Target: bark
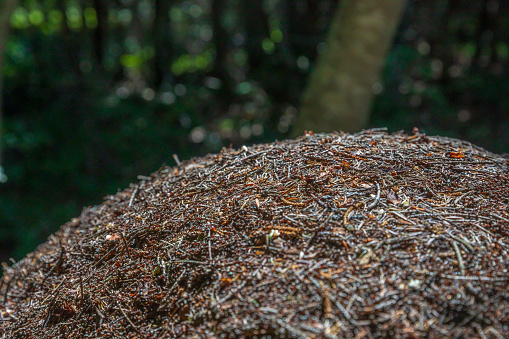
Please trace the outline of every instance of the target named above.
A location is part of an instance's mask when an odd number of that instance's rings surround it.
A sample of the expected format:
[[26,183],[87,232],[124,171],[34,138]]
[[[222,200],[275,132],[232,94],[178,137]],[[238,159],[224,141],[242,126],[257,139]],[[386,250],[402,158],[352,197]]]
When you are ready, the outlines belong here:
[[222,20],[224,5],[224,1],[220,0],[213,0],[211,3],[211,12],[214,38],[213,38],[216,49],[216,56],[213,74],[223,82],[223,87],[227,87],[230,83],[230,75],[228,71],[228,63],[227,56],[229,48],[228,41],[229,37],[221,22]]
[[0,3],[0,181],[4,178],[2,165],[3,161],[2,142],[3,132],[3,69],[2,67],[4,58],[5,48],[6,43],[10,28],[10,18],[12,13],[17,5],[17,0],[5,0]]
[[295,68],[296,64],[295,56],[289,39],[290,35],[290,12],[291,8],[288,0],[282,0],[277,3],[276,10],[280,23],[280,28],[283,34],[283,39],[278,45],[278,49],[282,60],[285,65],[290,68]]
[[170,75],[170,64],[172,55],[171,46],[172,46],[170,38],[170,23],[168,14],[170,10],[170,2],[165,0],[155,0],[155,17],[153,30],[154,36],[154,46],[155,50],[154,65],[154,88],[159,90],[161,86]]
[[94,32],[93,36],[94,46],[93,46],[95,58],[99,70],[103,70],[103,60],[105,45],[105,40],[107,28],[107,20],[108,12],[107,3],[102,0],[94,0],[94,6],[96,11],[97,19],[97,26]]
[[217,102],[216,111],[220,114],[227,112],[234,97],[234,82],[228,61],[228,55],[230,50],[230,46],[229,42],[230,38],[229,34],[223,26],[222,21],[226,1],[222,0],[211,0],[211,16],[213,28],[213,39],[216,50],[216,55],[214,65],[214,69],[211,73],[211,75],[221,80],[221,87],[217,94]]
[[264,38],[268,37],[270,33],[267,22],[267,16],[264,10],[264,2],[262,1],[244,0],[242,9],[244,17],[244,25],[246,33],[246,46],[248,53],[250,67],[254,69],[260,67],[266,58],[266,55],[262,47],[262,42]]
[[378,79],[384,64],[385,56],[392,43],[398,25],[404,9],[405,0],[343,0],[336,12],[326,42],[327,49],[325,53],[319,56],[302,99],[300,112],[293,130],[292,134],[296,135],[300,134],[305,130],[312,130],[316,132],[326,132],[335,130],[356,131],[366,126],[368,122],[373,95],[372,86]]

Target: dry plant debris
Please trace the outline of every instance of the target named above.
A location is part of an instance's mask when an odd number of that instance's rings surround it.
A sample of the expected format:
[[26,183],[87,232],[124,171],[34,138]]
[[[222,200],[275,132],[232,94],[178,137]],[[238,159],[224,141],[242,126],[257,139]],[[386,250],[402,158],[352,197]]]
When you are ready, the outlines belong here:
[[4,265],[4,276],[0,283],[1,332],[4,338],[150,338],[173,337],[371,338],[376,337],[405,338],[420,337],[509,338],[509,203],[509,160],[462,141],[440,137],[429,137],[414,130],[414,135],[388,134],[381,128],[354,134],[306,134],[300,138],[222,152],[187,161],[174,168],[165,167],[114,196],[107,197],[102,205],[85,209],[80,217],[69,222],[33,253],[12,266]]

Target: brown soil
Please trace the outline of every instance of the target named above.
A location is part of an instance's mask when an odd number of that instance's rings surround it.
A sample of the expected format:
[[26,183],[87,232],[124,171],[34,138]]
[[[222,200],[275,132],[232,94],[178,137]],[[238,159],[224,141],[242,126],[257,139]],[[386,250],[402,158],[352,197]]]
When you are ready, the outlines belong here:
[[107,197],[102,205],[85,209],[81,215],[66,224],[44,244],[20,262],[8,267],[0,284],[1,333],[6,338],[94,338],[233,337],[311,338],[334,337],[429,337],[509,337],[509,175],[507,159],[460,140],[425,136],[417,131],[411,136],[400,133],[389,135],[379,128],[352,135],[343,133],[322,135],[309,133],[298,139],[232,150],[187,161],[175,168],[163,168],[114,196]]

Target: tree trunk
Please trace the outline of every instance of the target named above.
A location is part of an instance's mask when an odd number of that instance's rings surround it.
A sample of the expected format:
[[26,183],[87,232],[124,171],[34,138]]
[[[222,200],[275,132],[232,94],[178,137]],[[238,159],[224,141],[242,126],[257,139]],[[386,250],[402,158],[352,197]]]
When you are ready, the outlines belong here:
[[211,11],[213,30],[213,39],[216,50],[216,56],[213,74],[221,80],[224,88],[230,86],[230,75],[228,69],[228,62],[227,58],[228,54],[229,46],[228,42],[229,38],[228,34],[223,26],[222,21],[225,1],[221,0],[213,0],[211,3]]
[[2,164],[3,164],[2,140],[3,136],[3,69],[2,67],[4,58],[5,48],[6,43],[10,28],[10,18],[12,13],[17,5],[17,0],[4,0],[0,5],[0,183],[6,181],[7,177],[5,176]]
[[94,6],[96,11],[97,19],[97,26],[95,29],[93,36],[93,45],[95,60],[99,71],[103,71],[103,61],[105,45],[105,40],[107,28],[108,12],[107,3],[102,0],[94,0]]
[[243,19],[246,35],[246,47],[249,57],[249,64],[251,69],[256,69],[262,65],[267,58],[267,56],[262,47],[262,41],[270,35],[269,29],[267,23],[267,15],[264,10],[264,1],[259,0],[255,1],[251,0],[244,0],[241,14],[243,15]]
[[343,130],[349,132],[356,131],[366,126],[368,122],[373,94],[372,88],[378,79],[384,63],[386,53],[391,45],[405,5],[405,0],[343,0],[338,8],[332,23],[326,42],[327,49],[325,53],[319,56],[302,99],[300,112],[293,130],[291,134],[297,135],[306,130],[312,130],[316,132],[326,132],[336,130]]
[[230,49],[230,45],[229,41],[230,37],[226,29],[223,27],[222,20],[224,13],[226,1],[222,0],[211,0],[211,12],[213,31],[213,40],[216,50],[216,55],[214,64],[214,68],[211,75],[221,80],[221,87],[217,94],[217,106],[216,110],[219,114],[223,114],[228,111],[230,103],[231,103],[234,97],[234,80],[231,75],[230,71],[230,67],[228,63],[228,56]]
[[154,48],[155,50],[153,84],[155,89],[159,90],[161,86],[170,76],[170,66],[172,54],[171,48],[172,46],[170,38],[170,23],[169,18],[170,2],[165,0],[155,0],[155,17],[153,29],[154,39]]

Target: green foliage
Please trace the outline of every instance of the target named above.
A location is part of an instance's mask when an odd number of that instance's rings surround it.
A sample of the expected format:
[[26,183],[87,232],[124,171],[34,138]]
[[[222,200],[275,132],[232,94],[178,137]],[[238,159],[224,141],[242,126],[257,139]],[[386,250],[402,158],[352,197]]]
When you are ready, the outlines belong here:
[[[115,193],[137,179],[137,175],[146,175],[158,169],[163,163],[174,164],[172,155],[177,153],[181,160],[219,150],[223,147],[283,139],[294,121],[302,90],[314,59],[324,47],[322,43],[333,8],[333,1],[322,0],[303,11],[302,2],[265,1],[225,1],[218,14],[209,1],[157,2],[169,7],[156,9],[151,1],[105,1],[106,16],[89,1],[24,0],[11,17],[12,34],[6,47],[6,58],[2,70],[5,78],[3,91],[5,134],[1,136],[4,159],[2,165],[9,180],[0,184],[0,240],[2,261],[13,255],[17,259],[32,250],[60,225],[78,215],[82,206],[98,204],[105,195]],[[437,3],[412,3],[386,67],[374,105],[371,125],[410,130],[415,126],[429,134],[442,134],[470,140],[496,152],[509,152],[509,118],[503,112],[509,111],[508,43],[509,17],[502,10],[498,16],[499,31],[490,45],[478,39],[480,6],[455,8]],[[244,6],[254,15],[246,16]]]
[[[508,36],[507,26],[504,31],[497,27],[497,22],[503,22],[509,18],[508,9],[497,11],[498,19],[483,22],[487,9],[480,6],[471,11],[466,7],[442,6],[438,4],[411,3],[407,20],[412,24],[400,28],[400,37],[387,61],[387,66],[383,76],[383,91],[375,99],[371,124],[375,126],[387,126],[392,130],[411,130],[414,125],[429,134],[439,134],[468,140],[497,153],[509,152],[509,117],[506,112],[509,111],[509,88],[507,44],[502,37]],[[420,25],[426,25],[432,16],[433,26],[427,26],[427,35],[418,35]],[[483,40],[483,34],[493,34],[492,30],[497,30],[495,36],[499,39]]]

